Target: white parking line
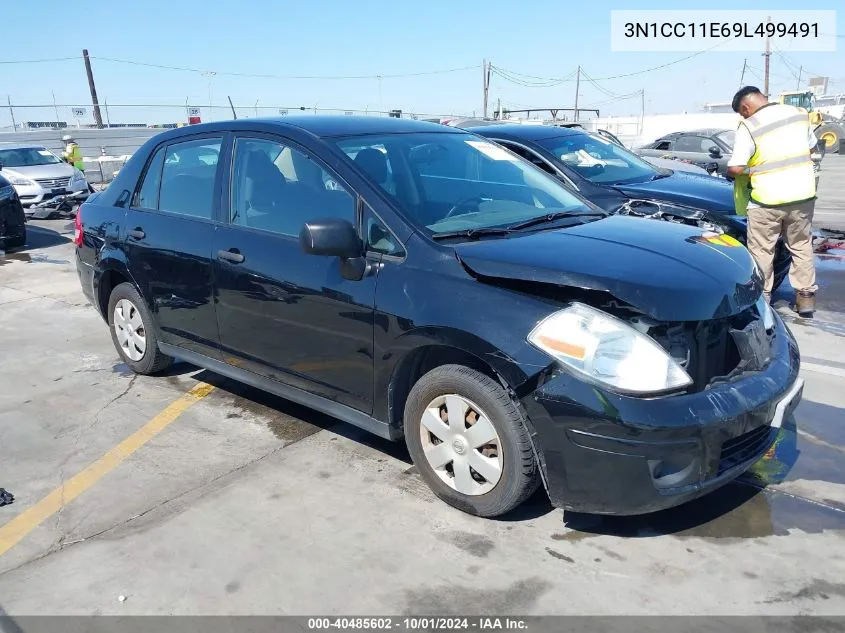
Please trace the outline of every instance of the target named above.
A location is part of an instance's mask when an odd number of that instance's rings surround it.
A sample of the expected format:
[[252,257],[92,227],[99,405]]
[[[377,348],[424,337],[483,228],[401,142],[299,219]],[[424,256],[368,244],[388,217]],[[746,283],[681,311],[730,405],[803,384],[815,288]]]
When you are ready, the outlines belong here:
[[801,370],[809,371],[817,373],[821,373],[833,376],[841,377],[845,378],[845,369],[836,367],[831,367],[814,363],[802,362],[801,365]]

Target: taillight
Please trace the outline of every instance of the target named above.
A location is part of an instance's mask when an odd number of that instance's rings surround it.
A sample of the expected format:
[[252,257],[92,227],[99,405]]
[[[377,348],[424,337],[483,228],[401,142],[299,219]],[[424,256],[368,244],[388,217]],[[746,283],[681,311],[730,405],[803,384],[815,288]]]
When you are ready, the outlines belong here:
[[74,228],[74,235],[73,242],[77,247],[81,247],[83,243],[83,232],[82,221],[81,216],[84,205],[80,205],[77,210],[75,217]]

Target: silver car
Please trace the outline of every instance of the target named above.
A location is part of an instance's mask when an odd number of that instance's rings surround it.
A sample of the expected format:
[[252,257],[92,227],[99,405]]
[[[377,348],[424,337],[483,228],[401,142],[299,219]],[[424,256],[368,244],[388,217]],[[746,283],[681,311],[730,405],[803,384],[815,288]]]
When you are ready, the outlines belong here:
[[36,144],[0,144],[0,163],[5,178],[11,182],[25,208],[35,204],[63,194],[89,191],[89,185],[83,173],[61,159],[44,147]]

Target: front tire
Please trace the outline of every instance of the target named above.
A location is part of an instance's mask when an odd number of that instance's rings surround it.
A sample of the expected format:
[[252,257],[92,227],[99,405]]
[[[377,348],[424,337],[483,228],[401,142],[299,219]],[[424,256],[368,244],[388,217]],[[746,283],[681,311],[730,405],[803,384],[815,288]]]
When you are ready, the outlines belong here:
[[407,399],[404,416],[404,427],[406,442],[411,457],[422,477],[437,496],[454,507],[470,514],[485,517],[499,516],[517,507],[535,491],[540,481],[538,467],[523,417],[517,405],[502,386],[484,374],[461,365],[446,365],[431,370],[414,385]]
[[124,363],[135,373],[144,375],[153,374],[167,368],[174,359],[161,353],[158,347],[157,333],[152,316],[141,296],[132,284],[126,282],[118,285],[112,290],[108,305],[109,326],[113,342]]

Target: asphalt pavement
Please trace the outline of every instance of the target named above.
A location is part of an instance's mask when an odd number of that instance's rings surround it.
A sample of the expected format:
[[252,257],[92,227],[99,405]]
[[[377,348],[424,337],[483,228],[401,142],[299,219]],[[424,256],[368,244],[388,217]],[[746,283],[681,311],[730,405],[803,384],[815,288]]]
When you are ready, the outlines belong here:
[[[496,521],[469,517],[435,499],[416,473],[403,446],[382,441],[335,420],[184,364],[159,377],[135,377],[118,359],[105,325],[81,293],[73,265],[72,224],[66,221],[31,222],[27,248],[0,257],[0,486],[15,494],[15,503],[0,508],[0,610],[12,614],[676,614],[845,614],[845,278],[845,261],[832,255],[819,260],[819,311],[814,319],[797,319],[789,309],[790,289],[776,293],[775,304],[800,342],[806,384],[803,401],[782,431],[775,449],[742,479],[686,506],[639,518],[615,519],[573,514],[551,508],[541,492],[513,514]],[[828,227],[845,226],[845,157],[826,157],[816,223]]]

